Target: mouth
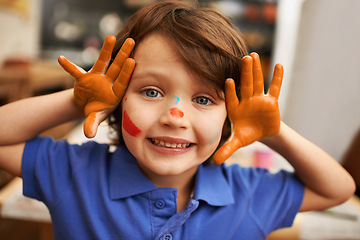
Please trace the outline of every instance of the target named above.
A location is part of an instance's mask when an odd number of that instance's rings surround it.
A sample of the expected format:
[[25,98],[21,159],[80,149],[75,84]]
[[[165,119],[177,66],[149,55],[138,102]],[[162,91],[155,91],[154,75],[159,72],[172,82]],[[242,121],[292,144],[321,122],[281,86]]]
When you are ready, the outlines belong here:
[[168,137],[163,136],[155,137],[148,138],[148,141],[154,151],[162,155],[175,155],[184,154],[190,151],[191,151],[196,144],[188,140],[181,138]]
[[157,139],[151,138],[153,139],[150,139],[152,143],[153,144],[160,147],[173,148],[182,148],[184,149],[190,147],[191,143],[179,143],[169,142]]

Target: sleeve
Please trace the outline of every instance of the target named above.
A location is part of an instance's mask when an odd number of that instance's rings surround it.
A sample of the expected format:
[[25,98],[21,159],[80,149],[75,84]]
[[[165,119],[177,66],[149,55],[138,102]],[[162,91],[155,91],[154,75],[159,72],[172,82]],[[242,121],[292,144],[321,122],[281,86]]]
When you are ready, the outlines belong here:
[[96,149],[96,145],[93,141],[80,146],[78,145],[72,145],[65,141],[55,141],[48,137],[38,137],[32,140],[31,140],[26,143],[23,155],[22,162],[23,194],[26,196],[36,199],[45,203],[50,211],[61,201],[65,199],[74,182],[74,173],[77,168],[87,162],[89,162],[91,155]]
[[253,179],[251,189],[253,193],[252,205],[251,210],[255,220],[259,224],[266,234],[268,234],[277,229],[292,226],[294,219],[300,208],[302,203],[304,192],[304,184],[298,179],[294,173],[289,172],[282,170],[275,174],[273,174],[264,169],[254,169],[252,176]]

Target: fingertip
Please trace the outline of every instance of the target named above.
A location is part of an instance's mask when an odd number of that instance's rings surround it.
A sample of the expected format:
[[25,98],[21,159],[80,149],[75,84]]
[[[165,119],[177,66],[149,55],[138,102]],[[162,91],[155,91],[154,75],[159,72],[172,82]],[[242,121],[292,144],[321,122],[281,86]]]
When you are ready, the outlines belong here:
[[92,127],[85,126],[84,124],[84,135],[88,138],[90,139],[95,137],[96,135],[96,131],[97,130],[93,129],[93,125]]
[[216,152],[213,158],[214,162],[216,165],[220,165],[225,162],[225,160],[219,156],[217,155],[219,155],[218,152]]
[[254,59],[260,58],[259,57],[258,53],[254,52],[252,52],[251,54],[250,52],[250,56]]
[[125,65],[126,64],[129,66],[135,66],[136,62],[135,63],[135,59],[131,58],[129,58],[125,61]]
[[242,59],[244,61],[251,61],[252,59],[253,58],[249,55],[245,55]]
[[65,59],[66,58],[62,55],[61,54],[58,58],[58,62],[60,63],[64,61]]
[[231,84],[235,81],[231,78],[227,78],[225,81],[226,84]]
[[281,75],[282,78],[284,70],[283,68],[283,65],[278,63],[278,64],[275,65],[275,72]]
[[135,40],[132,38],[128,38],[124,41],[128,44],[134,46],[135,44]]
[[283,70],[283,65],[279,63],[275,65],[275,68]]
[[228,145],[225,143],[221,148],[217,150],[213,156],[214,163],[218,165],[220,165],[226,161],[232,154],[231,150],[229,148],[228,150]]
[[83,127],[84,133],[87,138],[94,138],[96,136],[97,130],[96,117],[96,113],[90,113],[86,119],[85,120]]
[[225,85],[225,93],[226,91],[228,95],[230,92],[227,92],[233,89],[234,87],[235,89],[235,83],[233,79],[232,78],[228,78],[227,80],[226,78]]
[[242,66],[242,67],[246,66],[250,66],[248,67],[252,66],[253,62],[253,58],[249,55],[247,55],[243,57],[241,62]]
[[109,35],[106,37],[106,41],[110,41],[111,42],[116,41],[116,37],[113,35]]

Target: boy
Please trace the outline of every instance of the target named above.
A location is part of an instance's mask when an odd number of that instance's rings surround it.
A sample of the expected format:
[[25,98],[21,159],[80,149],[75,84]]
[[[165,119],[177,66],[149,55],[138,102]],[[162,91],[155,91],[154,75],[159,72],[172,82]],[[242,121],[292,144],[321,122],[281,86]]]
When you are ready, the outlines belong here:
[[[339,164],[319,148],[303,138],[281,122],[277,103],[282,77],[282,66],[277,64],[268,95],[263,93],[263,81],[258,54],[247,55],[241,38],[236,34],[228,20],[212,10],[200,9],[179,1],[165,1],[150,5],[137,12],[118,35],[117,40],[110,36],[106,39],[98,60],[92,69],[87,73],[60,56],[59,61],[63,68],[76,78],[74,89],[13,103],[0,108],[0,167],[24,179],[24,194],[43,201],[50,210],[56,239],[263,239],[275,229],[290,226],[297,212],[328,208],[347,200],[354,192],[354,181]],[[217,149],[222,137],[227,136],[225,126],[228,116],[231,123],[231,137],[213,156],[215,162],[219,164],[226,160],[237,148],[259,140],[284,156],[295,167],[295,173],[280,172],[275,175],[263,170],[205,163]],[[111,124],[117,129],[119,146],[115,152],[110,152],[107,145],[89,142],[79,146],[36,136],[42,131],[58,124],[83,117],[83,108],[86,116],[84,131],[89,138],[96,134],[98,124],[111,113]],[[240,101],[236,94],[234,81],[240,81]],[[113,61],[107,68],[113,48]]]

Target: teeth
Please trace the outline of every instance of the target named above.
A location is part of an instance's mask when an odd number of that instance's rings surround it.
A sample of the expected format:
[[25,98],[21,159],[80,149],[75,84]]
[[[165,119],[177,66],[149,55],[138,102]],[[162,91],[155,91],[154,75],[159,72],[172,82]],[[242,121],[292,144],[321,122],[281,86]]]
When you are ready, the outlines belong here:
[[152,143],[158,146],[170,148],[185,148],[189,147],[190,144],[188,143],[178,143],[180,144],[165,142],[161,140],[156,139],[152,139]]

